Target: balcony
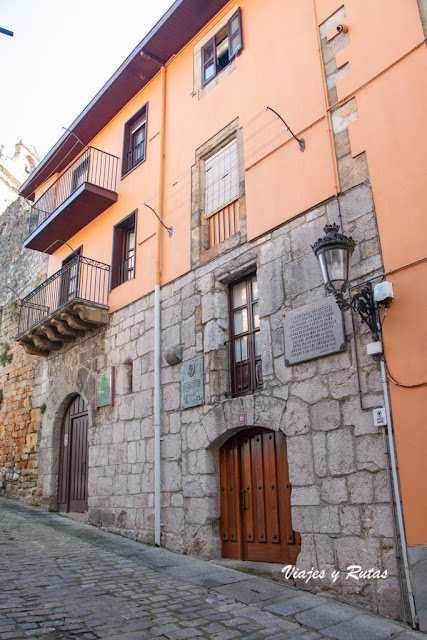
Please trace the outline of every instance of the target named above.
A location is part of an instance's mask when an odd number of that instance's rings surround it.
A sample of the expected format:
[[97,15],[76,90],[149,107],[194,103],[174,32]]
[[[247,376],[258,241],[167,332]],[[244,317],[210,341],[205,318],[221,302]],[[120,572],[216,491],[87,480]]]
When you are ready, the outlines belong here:
[[95,328],[108,323],[108,299],[110,266],[76,254],[62,269],[55,273],[24,298],[21,302],[18,332],[16,341],[22,345],[26,352],[32,355],[45,356],[61,348],[64,344],[72,342]]
[[58,249],[57,241],[66,242],[74,235],[105,210],[117,201],[116,183],[117,179],[118,158],[93,147],[88,147],[33,205],[31,209],[29,228],[29,234],[24,243],[24,247],[47,253],[52,253]]

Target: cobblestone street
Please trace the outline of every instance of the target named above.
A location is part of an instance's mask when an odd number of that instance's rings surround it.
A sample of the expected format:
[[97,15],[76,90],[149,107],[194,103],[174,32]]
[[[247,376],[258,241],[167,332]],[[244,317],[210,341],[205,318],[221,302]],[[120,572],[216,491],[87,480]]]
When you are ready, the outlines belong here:
[[424,634],[411,631],[408,626],[387,620],[325,598],[199,560],[140,544],[38,509],[0,498],[0,640],[98,640],[141,640],[151,638],[175,640],[197,639],[228,640],[243,638],[250,640],[311,640],[329,638],[341,640],[413,640],[425,638]]

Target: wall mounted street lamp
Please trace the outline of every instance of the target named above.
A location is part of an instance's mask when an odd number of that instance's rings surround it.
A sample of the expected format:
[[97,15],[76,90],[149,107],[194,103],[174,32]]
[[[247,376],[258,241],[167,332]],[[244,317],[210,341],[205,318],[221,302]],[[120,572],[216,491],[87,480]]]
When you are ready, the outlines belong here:
[[[390,461],[395,504],[402,551],[402,556],[412,620],[412,626],[416,629],[417,619],[410,575],[399,482],[394,444],[390,402],[388,393],[385,358],[382,344],[380,340],[381,326],[379,319],[379,309],[380,305],[388,307],[393,298],[393,288],[391,282],[383,281],[375,285],[373,289],[370,282],[366,282],[361,285],[362,289],[347,301],[343,295],[350,289],[349,280],[351,257],[355,247],[355,240],[339,232],[338,224],[324,226],[325,236],[317,240],[312,248],[320,263],[326,291],[334,296],[339,307],[343,312],[352,309],[358,312],[362,322],[368,325],[376,343],[367,346],[367,353],[373,355],[379,355],[385,408],[377,407],[371,407],[375,412],[380,410],[385,412],[381,423],[373,423],[386,427],[385,437],[388,443],[387,453]],[[357,365],[357,350],[356,352],[356,367]],[[360,382],[359,378],[359,389],[361,394]]]
[[323,227],[326,235],[316,241],[312,248],[319,261],[324,281],[325,288],[328,293],[333,294],[339,307],[343,312],[352,309],[358,312],[362,323],[367,324],[375,341],[379,340],[379,331],[376,307],[370,283],[365,283],[360,291],[351,298],[349,302],[343,296],[350,287],[349,280],[351,257],[355,247],[355,241],[340,232],[337,223]]

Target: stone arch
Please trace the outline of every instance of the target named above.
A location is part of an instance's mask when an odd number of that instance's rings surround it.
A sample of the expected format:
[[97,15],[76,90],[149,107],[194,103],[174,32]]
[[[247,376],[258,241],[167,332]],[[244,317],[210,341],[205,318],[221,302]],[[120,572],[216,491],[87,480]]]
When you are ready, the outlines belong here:
[[[71,391],[62,396],[51,410],[46,410],[46,417],[43,421],[42,439],[40,443],[39,466],[39,480],[42,484],[42,497],[43,501],[49,510],[55,511],[57,507],[58,481],[60,454],[60,445],[62,424],[66,412],[72,401],[79,395],[82,397],[88,409],[89,425],[89,430],[93,423],[93,410],[87,396],[82,390],[77,391]],[[55,393],[50,396],[54,397]]]
[[274,398],[260,394],[254,394],[230,399],[221,404],[214,407],[205,415],[203,421],[206,434],[206,449],[211,450],[217,450],[231,437],[243,429],[254,427],[264,428],[273,431],[281,430],[286,434],[285,425],[286,400]]
[[30,173],[35,169],[36,165],[36,164],[33,157],[31,155],[27,155],[25,159],[26,159],[27,165],[28,163],[29,173]]
[[301,548],[301,541],[299,533],[293,530],[291,511],[291,486],[289,480],[286,437],[282,430],[269,428],[264,426],[247,426],[232,430],[220,448],[220,533],[222,557],[240,560],[294,564]]

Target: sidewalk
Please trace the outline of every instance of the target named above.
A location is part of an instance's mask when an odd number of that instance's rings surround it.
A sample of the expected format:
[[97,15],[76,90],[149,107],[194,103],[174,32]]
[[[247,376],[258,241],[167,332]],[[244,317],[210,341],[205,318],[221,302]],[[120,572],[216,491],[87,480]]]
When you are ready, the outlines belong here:
[[142,640],[154,638],[161,640],[232,640],[242,638],[249,640],[418,640],[426,640],[426,634],[413,631],[406,625],[373,615],[354,607],[215,564],[135,542],[17,502],[0,497],[0,640]]

